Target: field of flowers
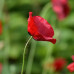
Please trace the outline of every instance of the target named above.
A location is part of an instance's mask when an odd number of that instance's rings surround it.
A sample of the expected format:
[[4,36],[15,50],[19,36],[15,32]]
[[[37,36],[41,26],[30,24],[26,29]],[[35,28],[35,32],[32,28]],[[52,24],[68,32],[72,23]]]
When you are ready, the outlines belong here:
[[0,0],[0,74],[74,74],[74,0]]

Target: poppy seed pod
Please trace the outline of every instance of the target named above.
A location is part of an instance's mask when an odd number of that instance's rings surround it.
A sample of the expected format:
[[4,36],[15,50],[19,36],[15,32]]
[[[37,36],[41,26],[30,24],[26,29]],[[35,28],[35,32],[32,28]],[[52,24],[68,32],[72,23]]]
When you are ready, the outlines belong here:
[[32,12],[29,12],[28,25],[28,32],[35,40],[40,41],[48,41],[53,43],[54,45],[56,43],[56,39],[53,39],[54,33],[54,31],[50,24],[43,18],[40,16],[33,16],[32,18]]

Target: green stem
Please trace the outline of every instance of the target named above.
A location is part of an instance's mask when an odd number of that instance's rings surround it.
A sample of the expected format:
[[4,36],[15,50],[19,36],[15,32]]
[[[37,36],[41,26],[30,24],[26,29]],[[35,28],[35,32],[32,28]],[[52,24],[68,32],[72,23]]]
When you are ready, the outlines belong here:
[[40,16],[44,17],[45,18],[47,13],[52,6],[52,4],[51,3],[47,3],[42,10],[40,14]]
[[32,37],[32,35],[27,42],[24,48],[23,56],[23,60],[22,67],[21,74],[23,74],[24,66],[24,62],[25,58],[24,57],[26,49],[27,46]]
[[29,55],[27,66],[26,70],[26,74],[31,74],[31,72],[32,66],[34,57],[36,46],[36,41],[34,40],[32,40],[31,49]]

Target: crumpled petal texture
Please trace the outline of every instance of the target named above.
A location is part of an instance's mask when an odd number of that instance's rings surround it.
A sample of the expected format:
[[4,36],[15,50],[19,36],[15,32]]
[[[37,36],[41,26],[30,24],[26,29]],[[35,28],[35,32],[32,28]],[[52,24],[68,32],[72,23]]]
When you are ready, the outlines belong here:
[[54,45],[56,43],[56,39],[51,38],[54,36],[54,31],[50,24],[43,18],[39,16],[33,16],[32,18],[32,12],[29,12],[28,25],[28,31],[31,36],[33,36],[34,39],[38,41],[49,41],[53,43]]
[[53,9],[54,11],[57,15],[59,20],[61,20],[68,16],[70,11],[70,6],[69,8],[68,0],[52,0]]
[[0,20],[0,36],[2,33],[2,22]]

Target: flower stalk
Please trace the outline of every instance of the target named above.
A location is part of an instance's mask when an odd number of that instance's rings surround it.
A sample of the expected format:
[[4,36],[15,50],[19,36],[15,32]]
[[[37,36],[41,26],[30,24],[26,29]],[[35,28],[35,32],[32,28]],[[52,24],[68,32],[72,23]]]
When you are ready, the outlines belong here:
[[27,42],[24,48],[23,56],[23,60],[22,67],[21,74],[23,74],[24,67],[24,63],[25,57],[24,59],[26,49],[29,42],[32,38],[32,35]]

